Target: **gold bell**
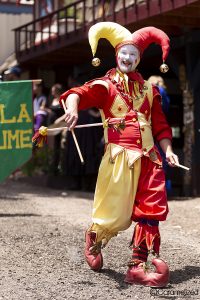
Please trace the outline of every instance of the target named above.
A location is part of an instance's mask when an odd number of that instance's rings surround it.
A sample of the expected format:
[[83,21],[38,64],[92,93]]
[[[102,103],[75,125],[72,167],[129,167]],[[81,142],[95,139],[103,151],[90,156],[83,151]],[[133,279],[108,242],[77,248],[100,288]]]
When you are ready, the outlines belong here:
[[162,73],[166,73],[169,69],[168,65],[164,63],[160,66],[160,70]]
[[101,62],[99,58],[95,57],[97,58],[93,58],[92,61],[92,65],[96,67],[98,67],[99,66]]

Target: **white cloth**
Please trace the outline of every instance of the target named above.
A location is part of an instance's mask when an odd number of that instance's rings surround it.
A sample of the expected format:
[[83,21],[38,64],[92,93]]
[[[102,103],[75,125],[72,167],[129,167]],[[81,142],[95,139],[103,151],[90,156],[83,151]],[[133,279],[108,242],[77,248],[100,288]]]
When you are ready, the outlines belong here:
[[47,102],[46,96],[42,95],[38,97],[35,97],[33,103],[33,107],[34,115],[39,114],[47,115],[47,112],[43,110],[40,109],[40,108],[43,102],[44,104],[45,102],[45,106]]

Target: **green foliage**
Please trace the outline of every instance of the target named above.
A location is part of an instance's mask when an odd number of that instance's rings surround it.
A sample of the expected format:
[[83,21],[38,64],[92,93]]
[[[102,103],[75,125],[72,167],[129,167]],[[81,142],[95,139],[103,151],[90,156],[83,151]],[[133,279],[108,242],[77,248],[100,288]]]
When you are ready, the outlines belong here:
[[33,150],[32,158],[26,163],[22,166],[21,171],[22,171],[24,175],[31,176],[38,174],[47,173],[52,173],[52,164],[50,163],[52,160],[52,149],[51,151],[48,147],[44,147],[42,148],[38,148]]

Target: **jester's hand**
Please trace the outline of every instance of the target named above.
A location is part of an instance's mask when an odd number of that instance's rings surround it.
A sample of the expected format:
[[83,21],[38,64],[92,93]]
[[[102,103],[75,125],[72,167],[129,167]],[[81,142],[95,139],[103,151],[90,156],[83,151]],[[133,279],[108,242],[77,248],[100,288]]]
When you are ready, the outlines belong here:
[[168,152],[166,152],[166,161],[168,162],[169,166],[174,167],[178,166],[179,165],[179,161],[178,156],[174,153],[170,151]]
[[69,130],[72,130],[75,126],[77,122],[78,118],[78,106],[80,99],[78,95],[76,94],[70,94],[67,98],[65,104],[63,98],[61,101],[62,104],[65,112],[65,119],[67,127],[69,127]]
[[65,116],[66,126],[70,128],[68,129],[71,130],[76,126],[78,119],[78,113],[76,109],[67,109],[65,112]]

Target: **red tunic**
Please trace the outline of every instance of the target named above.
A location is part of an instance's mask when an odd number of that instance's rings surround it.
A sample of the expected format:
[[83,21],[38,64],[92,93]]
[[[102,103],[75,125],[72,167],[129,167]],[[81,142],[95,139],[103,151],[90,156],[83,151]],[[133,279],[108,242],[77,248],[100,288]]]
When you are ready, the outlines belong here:
[[[140,113],[144,115],[147,121],[151,120],[151,129],[153,137],[157,142],[165,138],[172,139],[171,129],[167,123],[161,105],[161,97],[156,87],[153,87],[153,100],[150,108],[149,100],[146,94],[138,110],[134,108],[134,101],[131,101],[122,95],[123,89],[119,86],[118,88],[118,83],[112,82],[114,81],[109,74],[115,71],[111,70],[108,75],[97,80],[93,80],[86,83],[82,86],[73,88],[64,93],[60,98],[65,100],[68,95],[74,93],[78,94],[80,98],[79,109],[86,109],[92,107],[96,107],[102,110],[105,118],[125,117],[126,123],[125,129],[119,133],[108,127],[108,142],[117,144],[130,149],[138,149],[138,151],[143,151],[142,146],[142,135],[145,128],[141,126],[141,124],[138,119],[138,114]],[[137,75],[137,80],[141,81],[141,84],[144,84],[144,81],[138,73],[133,73]],[[129,81],[129,88],[131,91],[134,80]],[[108,88],[104,85],[102,85],[103,81],[107,84]]]
[[162,110],[161,103],[161,97],[156,87],[153,87],[143,80],[140,74],[136,72],[129,74],[129,78],[123,77],[123,81],[115,69],[111,69],[104,77],[87,82],[83,86],[73,88],[63,94],[60,98],[65,100],[68,95],[73,93],[78,94],[80,98],[79,109],[86,109],[92,107],[96,107],[100,109],[102,113],[103,119],[121,117],[125,118],[126,128],[120,133],[108,127],[107,131],[106,142],[122,146],[127,149],[133,150],[141,159],[141,173],[134,205],[132,219],[136,221],[141,218],[154,219],[162,221],[166,219],[168,211],[165,187],[165,178],[163,170],[159,166],[161,159],[154,145],[154,140],[158,142],[163,139],[172,139],[172,133]]

